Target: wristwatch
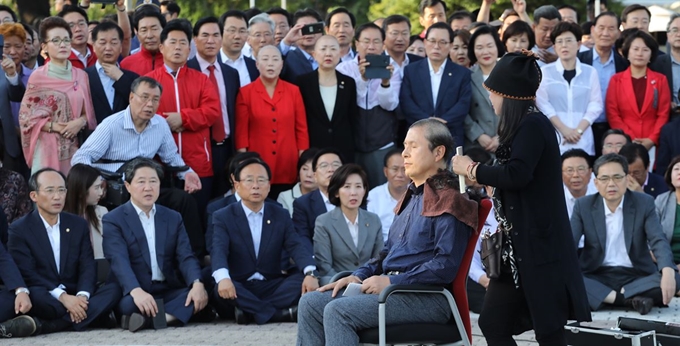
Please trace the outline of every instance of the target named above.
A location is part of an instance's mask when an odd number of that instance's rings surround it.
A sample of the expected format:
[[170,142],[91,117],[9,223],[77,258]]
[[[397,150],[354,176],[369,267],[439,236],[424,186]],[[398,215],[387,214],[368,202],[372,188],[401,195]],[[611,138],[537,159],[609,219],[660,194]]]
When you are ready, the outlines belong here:
[[30,295],[30,290],[28,288],[20,287],[22,288],[17,288],[15,291],[15,296],[19,294],[20,293],[27,293],[25,294]]
[[305,274],[305,276],[310,276],[314,278],[319,278],[319,274],[317,270],[309,270],[303,274]]
[[582,130],[579,128],[576,129],[576,130],[578,134],[581,134],[579,135],[583,134],[583,130]]

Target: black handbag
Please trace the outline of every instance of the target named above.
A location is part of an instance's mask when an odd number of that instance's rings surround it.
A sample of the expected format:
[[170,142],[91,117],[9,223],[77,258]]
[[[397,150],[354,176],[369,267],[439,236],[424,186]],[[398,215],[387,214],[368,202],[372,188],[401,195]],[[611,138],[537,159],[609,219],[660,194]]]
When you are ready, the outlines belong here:
[[502,256],[502,251],[504,242],[505,232],[500,230],[490,235],[483,235],[481,250],[481,257],[488,279],[497,279],[501,276]]

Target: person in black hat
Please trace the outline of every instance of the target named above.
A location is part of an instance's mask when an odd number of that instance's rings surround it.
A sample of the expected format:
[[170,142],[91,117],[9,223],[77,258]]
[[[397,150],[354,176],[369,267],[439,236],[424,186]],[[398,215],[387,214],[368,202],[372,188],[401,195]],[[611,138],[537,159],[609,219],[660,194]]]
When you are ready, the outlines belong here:
[[492,166],[473,162],[468,156],[455,156],[452,160],[453,171],[481,184],[494,187],[493,199],[496,217],[499,222],[498,231],[504,235],[500,276],[490,280],[479,321],[480,327],[489,345],[516,345],[512,337],[534,328],[539,345],[566,345],[564,326],[568,320],[590,321],[591,317],[586,294],[576,255],[576,250],[567,214],[561,177],[561,164],[557,133],[548,119],[535,106],[535,95],[541,80],[541,72],[532,52],[524,51],[520,53],[507,53],[498,63],[484,83],[484,87],[490,92],[490,100],[499,119],[499,144],[496,163]]

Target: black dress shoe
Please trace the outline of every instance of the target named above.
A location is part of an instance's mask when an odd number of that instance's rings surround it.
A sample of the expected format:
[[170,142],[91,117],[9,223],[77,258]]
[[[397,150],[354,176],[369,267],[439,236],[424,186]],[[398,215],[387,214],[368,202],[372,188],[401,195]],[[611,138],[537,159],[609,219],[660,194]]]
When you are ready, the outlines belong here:
[[654,305],[654,301],[653,299],[648,297],[636,296],[631,299],[631,303],[633,308],[634,309],[639,313],[642,315],[646,315],[650,312]]
[[37,328],[36,322],[31,316],[22,315],[15,318],[0,324],[0,337],[3,338],[26,337],[31,335],[36,332]]
[[191,317],[190,322],[208,323],[213,321],[216,317],[216,314],[213,308],[209,306],[208,306],[203,309]]
[[125,330],[128,330],[129,328],[129,323],[130,315],[123,315],[122,317],[121,315],[120,327]]
[[296,306],[291,307],[288,309],[288,315],[290,319],[290,322],[297,322],[298,308],[297,304]]
[[129,326],[128,330],[131,332],[136,332],[147,327],[151,325],[151,320],[141,314],[137,313],[134,313],[130,316],[129,321]]
[[244,312],[244,311],[237,307],[235,307],[234,310],[236,323],[242,325],[246,325],[252,322],[252,316],[249,314]]
[[109,314],[99,316],[92,324],[91,326],[97,328],[109,329],[113,329],[117,327],[118,323],[115,315],[113,311],[110,311]]

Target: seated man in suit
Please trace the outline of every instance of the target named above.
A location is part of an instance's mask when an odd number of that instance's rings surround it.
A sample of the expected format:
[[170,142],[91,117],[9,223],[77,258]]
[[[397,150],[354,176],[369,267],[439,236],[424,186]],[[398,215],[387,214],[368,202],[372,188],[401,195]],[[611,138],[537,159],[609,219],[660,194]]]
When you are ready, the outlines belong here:
[[449,48],[453,40],[453,30],[445,23],[435,23],[427,30],[425,43],[427,58],[409,65],[405,69],[400,94],[400,106],[409,125],[419,120],[431,117],[438,118],[446,124],[454,138],[456,146],[462,146],[464,142],[464,121],[469,111],[471,99],[471,72],[467,69],[448,61]]
[[78,331],[83,330],[92,324],[113,328],[117,325],[112,310],[121,298],[120,287],[112,283],[96,287],[96,265],[90,239],[90,229],[88,223],[81,217],[63,212],[66,194],[65,179],[61,173],[51,168],[45,168],[34,173],[29,180],[30,197],[38,208],[10,225],[8,247],[30,291],[33,308],[30,312],[37,326],[35,333],[43,334],[70,329]]
[[[313,255],[296,232],[287,211],[278,205],[265,202],[265,197],[269,193],[271,173],[267,164],[257,159],[250,159],[241,163],[234,173],[235,187],[242,200],[218,211],[212,216],[215,229],[211,256],[213,275],[218,288],[212,292],[215,304],[234,306],[237,324],[247,324],[252,317],[257,324],[264,324],[268,322],[295,322],[297,317],[296,306],[301,294],[312,291],[319,287]],[[282,254],[284,250],[292,256],[299,270],[286,276],[282,273]]]
[[[294,84],[298,76],[312,72],[318,68],[318,64],[313,57],[313,53],[316,42],[323,34],[323,32],[304,36],[301,32],[302,27],[306,25],[323,22],[323,18],[314,10],[309,8],[296,11],[293,16],[294,20],[294,25],[279,45],[282,53],[285,57],[284,64],[280,78]],[[295,44],[297,49],[290,49]]]
[[101,123],[109,115],[123,111],[129,104],[129,98],[132,83],[139,75],[131,71],[121,69],[117,62],[122,52],[123,31],[115,22],[105,21],[98,25],[92,30],[93,48],[98,59],[94,66],[87,67],[85,71],[88,76],[97,123]]
[[643,192],[655,198],[660,194],[669,190],[668,186],[665,182],[663,176],[649,172],[650,160],[649,153],[643,145],[636,143],[629,143],[622,147],[618,154],[624,156],[628,163],[629,171],[629,175],[627,179],[628,183],[628,188],[633,191]]
[[[24,337],[29,336],[35,332],[37,327],[35,322],[30,316],[24,315],[32,309],[32,304],[29,296],[30,292],[25,283],[17,266],[3,244],[0,244],[0,320],[0,338]],[[0,223],[5,222],[4,215],[0,215]],[[0,224],[0,229],[6,228],[6,224]]]
[[[584,235],[584,246],[579,259],[590,306],[592,310],[598,310],[606,304],[610,305],[631,307],[644,316],[655,306],[667,305],[680,287],[680,277],[677,272],[670,246],[662,230],[652,198],[648,195],[627,189],[628,163],[624,157],[616,154],[606,154],[596,160],[594,167],[597,188],[600,193],[582,197],[576,201],[571,219],[571,225],[575,243]],[[650,249],[656,261],[650,255]]]
[[155,299],[163,299],[166,322],[170,323],[177,322],[182,325],[187,324],[192,316],[207,306],[208,297],[202,282],[199,262],[193,255],[181,216],[176,212],[155,203],[159,196],[160,184],[163,174],[161,167],[154,160],[141,158],[132,161],[127,167],[125,174],[125,185],[131,197],[129,202],[106,214],[102,221],[105,235],[103,245],[104,252],[111,265],[111,271],[123,291],[123,297],[118,306],[119,313],[129,317],[129,331],[134,332],[150,325],[150,317],[155,317],[159,310]]
[[327,148],[321,150],[317,153],[312,161],[312,168],[318,189],[302,196],[293,202],[293,223],[297,232],[307,244],[311,252],[316,218],[320,215],[335,209],[335,207],[330,201],[328,195],[328,188],[331,177],[335,171],[344,164],[340,153],[334,149]]

